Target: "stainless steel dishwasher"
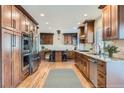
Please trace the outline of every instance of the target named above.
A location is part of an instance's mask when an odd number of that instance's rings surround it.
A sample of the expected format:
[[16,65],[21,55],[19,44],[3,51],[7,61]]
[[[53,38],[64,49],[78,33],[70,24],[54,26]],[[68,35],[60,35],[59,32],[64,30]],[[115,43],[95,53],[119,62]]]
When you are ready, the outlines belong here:
[[97,60],[92,58],[87,59],[90,61],[90,81],[95,85],[93,86],[97,87]]

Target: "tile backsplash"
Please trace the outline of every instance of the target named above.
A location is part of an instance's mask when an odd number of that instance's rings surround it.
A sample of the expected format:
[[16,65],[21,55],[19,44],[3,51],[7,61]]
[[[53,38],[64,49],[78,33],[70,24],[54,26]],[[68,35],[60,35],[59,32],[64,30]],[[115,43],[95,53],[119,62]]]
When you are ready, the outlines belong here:
[[120,51],[118,53],[114,53],[113,57],[118,58],[124,59],[124,40],[114,40],[112,41],[108,41],[104,42],[107,44],[111,44],[114,45],[118,47],[118,51]]

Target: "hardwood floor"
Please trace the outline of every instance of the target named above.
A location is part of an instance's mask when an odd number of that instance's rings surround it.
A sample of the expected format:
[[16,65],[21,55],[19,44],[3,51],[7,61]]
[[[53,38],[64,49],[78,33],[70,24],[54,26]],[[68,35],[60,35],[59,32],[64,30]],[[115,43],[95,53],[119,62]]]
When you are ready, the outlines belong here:
[[83,87],[89,88],[93,87],[92,84],[85,79],[75,65],[74,61],[72,59],[71,61],[65,62],[51,62],[41,61],[41,63],[37,71],[31,75],[29,76],[22,82],[16,87],[19,88],[42,88],[44,84],[48,74],[49,74],[50,69],[64,69],[62,68],[70,69],[70,68],[74,70],[80,81]]

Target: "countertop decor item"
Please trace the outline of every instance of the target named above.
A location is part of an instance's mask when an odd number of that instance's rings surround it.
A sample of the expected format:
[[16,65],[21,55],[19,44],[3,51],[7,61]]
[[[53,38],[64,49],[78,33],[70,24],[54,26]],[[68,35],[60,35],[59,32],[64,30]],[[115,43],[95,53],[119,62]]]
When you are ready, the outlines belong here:
[[107,45],[109,46],[105,47],[105,51],[107,51],[109,55],[109,57],[113,57],[113,53],[115,53],[120,52],[116,50],[119,48],[113,45]]

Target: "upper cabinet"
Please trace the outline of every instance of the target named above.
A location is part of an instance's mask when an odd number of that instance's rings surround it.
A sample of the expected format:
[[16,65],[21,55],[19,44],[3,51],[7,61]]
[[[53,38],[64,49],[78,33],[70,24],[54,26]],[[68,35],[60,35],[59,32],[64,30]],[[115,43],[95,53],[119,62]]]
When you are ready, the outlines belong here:
[[106,6],[103,10],[103,31],[104,29],[103,34],[103,39],[109,39],[110,37],[111,25],[111,21],[110,23],[111,19],[110,21],[111,16],[110,18],[111,15],[110,10],[111,12],[111,7],[110,6]]
[[84,26],[85,38],[85,43],[93,43],[94,41],[94,22],[96,21],[92,20],[87,20],[84,22]]
[[20,11],[14,6],[12,6],[12,28],[13,28],[18,32],[20,32]]
[[80,41],[79,39],[80,43],[93,43],[94,41],[94,24],[95,20],[85,20],[83,24],[84,25],[82,25],[78,27],[80,31],[79,33],[79,37]]
[[77,45],[77,33],[66,33],[62,34],[64,35],[64,44],[67,45]]
[[21,29],[20,29],[23,33],[25,30],[26,21],[26,17],[22,12],[21,14],[21,19],[20,23]]
[[53,35],[55,34],[51,33],[40,33],[40,44],[53,44]]
[[7,5],[5,6],[1,6],[2,10],[2,27],[10,29],[12,26],[12,6],[11,5]]
[[36,31],[38,23],[37,23],[31,15],[29,15],[27,11],[22,7],[18,5],[1,5],[0,8],[1,6],[0,10],[1,8],[1,16],[2,24],[1,26],[6,29],[17,32],[21,32],[19,33],[23,32],[28,33],[31,31]]
[[79,26],[78,28],[80,32],[79,33],[79,39],[80,43],[85,43],[85,37],[84,26]]
[[103,23],[103,40],[111,40],[124,39],[124,30],[123,32],[124,26],[124,15],[123,10],[124,12],[124,6],[122,5],[109,5],[102,7],[98,7],[102,9],[102,13]]

